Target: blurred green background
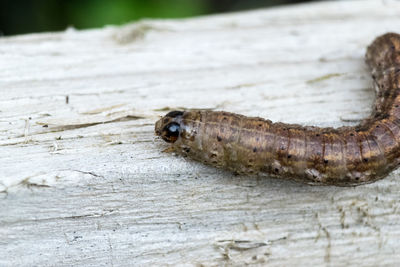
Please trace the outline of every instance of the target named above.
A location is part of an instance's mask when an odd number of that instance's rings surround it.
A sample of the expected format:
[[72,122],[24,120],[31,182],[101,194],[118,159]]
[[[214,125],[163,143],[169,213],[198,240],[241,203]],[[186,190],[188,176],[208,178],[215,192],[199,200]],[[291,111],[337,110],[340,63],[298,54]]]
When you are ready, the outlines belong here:
[[63,30],[70,26],[80,29],[100,27],[112,24],[116,25],[138,20],[142,18],[177,18],[208,14],[242,10],[294,3],[305,2],[307,0],[0,0],[0,35],[11,35],[34,32],[53,31],[58,31]]

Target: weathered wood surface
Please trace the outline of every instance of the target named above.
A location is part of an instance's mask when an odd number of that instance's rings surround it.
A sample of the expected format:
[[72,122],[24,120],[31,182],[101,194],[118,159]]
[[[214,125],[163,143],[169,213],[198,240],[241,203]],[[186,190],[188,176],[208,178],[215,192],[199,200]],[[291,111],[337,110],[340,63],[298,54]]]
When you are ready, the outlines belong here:
[[125,26],[86,31],[68,30],[62,33],[35,34],[0,39],[0,266],[63,266],[82,265],[105,266],[178,264],[211,266],[218,265],[266,264],[270,266],[311,265],[338,266],[342,265],[388,266],[400,263],[400,187],[399,170],[377,183],[353,188],[315,187],[279,180],[237,176],[163,152],[166,144],[154,138],[153,125],[157,118],[171,108],[204,108],[225,110],[279,121],[328,126],[352,124],[369,114],[374,95],[370,75],[364,61],[365,47],[379,34],[400,29],[400,3],[393,1],[345,1],[318,3],[174,21],[145,21]]

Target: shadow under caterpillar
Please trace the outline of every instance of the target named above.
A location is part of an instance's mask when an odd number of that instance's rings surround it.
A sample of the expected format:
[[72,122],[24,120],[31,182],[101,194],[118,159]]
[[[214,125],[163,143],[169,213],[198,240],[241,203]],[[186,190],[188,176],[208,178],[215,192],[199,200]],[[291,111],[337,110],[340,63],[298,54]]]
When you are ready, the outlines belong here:
[[231,170],[240,174],[256,174],[286,178],[309,184],[320,185],[353,186],[373,182],[384,177],[399,165],[400,161],[400,34],[388,33],[376,38],[367,50],[366,61],[371,69],[377,93],[374,110],[370,116],[354,127],[324,128],[283,123],[225,112],[201,111],[172,111],[156,122],[155,133],[167,142],[172,143],[172,149],[176,152],[207,164]]

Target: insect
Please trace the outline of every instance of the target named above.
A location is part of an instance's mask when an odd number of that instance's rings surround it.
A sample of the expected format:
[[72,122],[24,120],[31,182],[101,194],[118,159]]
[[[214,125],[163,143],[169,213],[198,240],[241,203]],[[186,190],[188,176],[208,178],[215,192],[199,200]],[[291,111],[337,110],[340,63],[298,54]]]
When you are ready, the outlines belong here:
[[177,153],[214,166],[231,170],[239,174],[256,174],[290,179],[309,184],[318,185],[354,186],[373,182],[384,177],[400,164],[400,34],[388,33],[376,38],[367,49],[366,60],[371,69],[377,94],[372,114],[355,127],[326,128],[288,124],[230,113],[199,110],[195,111],[171,111],[155,123],[155,133],[167,142],[172,143],[172,149]]

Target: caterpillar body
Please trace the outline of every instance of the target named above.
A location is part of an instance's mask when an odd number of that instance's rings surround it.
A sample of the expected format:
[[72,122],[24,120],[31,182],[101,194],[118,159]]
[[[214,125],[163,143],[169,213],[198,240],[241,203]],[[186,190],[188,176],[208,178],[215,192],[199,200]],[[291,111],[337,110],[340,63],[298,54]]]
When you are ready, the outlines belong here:
[[370,66],[377,94],[373,111],[370,116],[354,127],[324,128],[277,122],[225,112],[203,111],[171,111],[155,123],[155,133],[171,144],[175,152],[210,165],[231,170],[240,174],[254,174],[281,177],[315,185],[353,186],[373,182],[384,177],[400,164],[400,34],[388,33],[377,38],[367,49],[366,62]]

